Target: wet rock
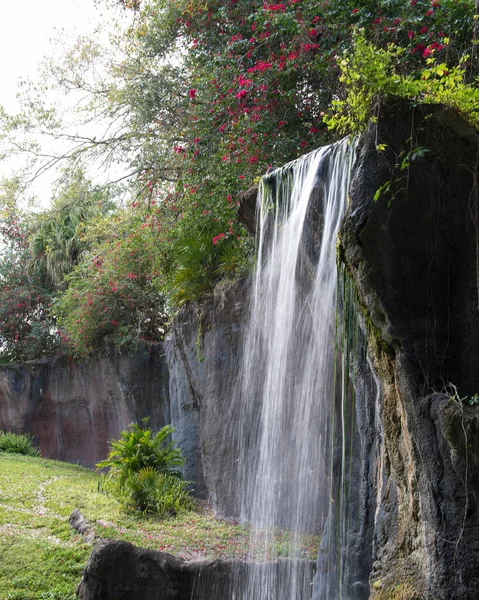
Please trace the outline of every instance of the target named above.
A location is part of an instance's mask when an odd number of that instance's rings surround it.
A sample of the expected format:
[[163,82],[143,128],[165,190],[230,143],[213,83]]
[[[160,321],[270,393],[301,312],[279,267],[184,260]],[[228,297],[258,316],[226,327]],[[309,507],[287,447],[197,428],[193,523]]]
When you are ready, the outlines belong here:
[[[478,136],[457,114],[438,106],[412,108],[400,102],[383,108],[377,125],[371,126],[361,139],[350,191],[350,206],[341,231],[341,253],[356,290],[369,343],[369,357],[381,391],[371,418],[359,423],[361,437],[377,444],[377,452],[361,454],[361,462],[370,464],[369,492],[365,492],[364,503],[373,498],[375,505],[372,540],[364,534],[364,553],[370,552],[372,582],[381,582],[371,589],[371,598],[398,590],[405,599],[467,600],[476,596],[479,585],[479,554],[471,550],[479,536],[477,449],[476,435],[479,419],[477,408],[464,406],[458,399],[473,396],[479,389],[478,241],[479,237]],[[387,183],[391,189],[374,201],[374,195]],[[377,144],[384,144],[385,150],[378,153]],[[400,169],[404,159],[410,167]]]
[[[247,579],[249,571],[254,570],[260,575],[266,569],[276,577],[287,577],[291,564],[285,560],[274,563],[249,563],[231,560],[208,560],[186,561],[166,553],[136,547],[129,543],[120,541],[102,540],[96,544],[88,562],[77,590],[78,600],[234,600]],[[301,598],[307,599],[310,594],[310,584],[314,571],[314,563],[310,561],[301,561],[299,572],[305,582]],[[292,600],[287,598],[267,598],[263,600]]]

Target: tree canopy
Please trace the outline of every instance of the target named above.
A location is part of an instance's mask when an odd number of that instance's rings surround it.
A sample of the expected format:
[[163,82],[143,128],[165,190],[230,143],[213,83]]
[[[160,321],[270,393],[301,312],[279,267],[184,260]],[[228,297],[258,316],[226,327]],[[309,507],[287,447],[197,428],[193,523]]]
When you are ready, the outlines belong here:
[[[283,164],[343,134],[358,134],[374,116],[379,100],[399,96],[415,102],[444,103],[457,109],[472,123],[479,127],[478,54],[479,22],[477,0],[288,0],[278,3],[254,0],[121,0],[116,3],[132,17],[128,27],[117,32],[108,54],[95,39],[80,40],[59,58],[45,66],[46,84],[25,86],[22,113],[12,116],[2,113],[3,142],[8,151],[25,151],[34,159],[29,172],[40,172],[65,158],[71,172],[48,212],[21,216],[21,223],[12,220],[11,204],[6,203],[2,218],[5,261],[2,270],[2,284],[7,294],[0,335],[4,360],[21,360],[50,350],[14,351],[16,338],[26,340],[37,321],[68,352],[81,357],[98,351],[106,339],[125,348],[143,340],[160,341],[167,327],[168,317],[183,303],[209,294],[218,279],[245,276],[252,262],[253,244],[237,217],[238,194],[252,185],[271,166]],[[48,87],[74,96],[77,117],[87,123],[100,120],[105,126],[101,135],[81,134],[48,103]],[[123,167],[116,188],[94,186],[82,173],[93,160],[97,166],[118,162]],[[39,141],[41,136],[62,141],[61,151],[45,154]],[[9,333],[9,312],[16,300],[18,327]],[[37,308],[25,301],[29,289]],[[115,191],[121,185],[123,202]],[[42,294],[30,287],[41,284]]]

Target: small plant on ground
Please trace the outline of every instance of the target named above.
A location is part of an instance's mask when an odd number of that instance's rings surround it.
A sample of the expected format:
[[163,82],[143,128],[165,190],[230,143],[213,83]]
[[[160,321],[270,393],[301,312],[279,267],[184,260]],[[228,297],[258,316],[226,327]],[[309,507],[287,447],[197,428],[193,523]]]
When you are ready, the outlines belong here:
[[6,452],[15,454],[19,454],[37,457],[39,457],[40,453],[33,445],[33,437],[29,434],[17,434],[10,432],[0,432],[0,452]]
[[193,509],[194,502],[188,490],[188,482],[183,480],[180,468],[184,465],[184,460],[180,452],[169,439],[174,430],[169,424],[155,434],[147,426],[148,419],[143,419],[143,426],[132,424],[131,430],[121,432],[120,439],[110,441],[111,450],[107,459],[97,464],[98,469],[108,467],[110,471],[103,481],[102,490],[118,497],[127,509],[131,509],[154,513],[164,516],[175,514],[183,510]]

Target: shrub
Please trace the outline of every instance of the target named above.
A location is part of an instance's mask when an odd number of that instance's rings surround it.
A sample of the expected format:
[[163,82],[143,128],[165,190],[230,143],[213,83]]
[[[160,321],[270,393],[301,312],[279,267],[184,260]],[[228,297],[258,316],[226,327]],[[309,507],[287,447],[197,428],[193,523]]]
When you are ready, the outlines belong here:
[[10,432],[0,432],[0,452],[4,452],[16,454],[20,454],[30,456],[39,457],[40,453],[37,449],[33,447],[33,437],[29,434],[17,434]]
[[188,490],[189,482],[184,481],[180,469],[185,461],[178,449],[174,447],[174,442],[168,440],[174,430],[169,424],[156,433],[152,433],[151,429],[146,427],[148,419],[143,419],[143,427],[133,423],[130,431],[122,431],[119,440],[110,441],[111,450],[107,459],[97,464],[97,468],[109,468],[110,470],[103,483],[103,490],[117,496],[127,509],[156,513],[162,516],[172,515],[183,510],[190,510],[193,506],[194,502]]

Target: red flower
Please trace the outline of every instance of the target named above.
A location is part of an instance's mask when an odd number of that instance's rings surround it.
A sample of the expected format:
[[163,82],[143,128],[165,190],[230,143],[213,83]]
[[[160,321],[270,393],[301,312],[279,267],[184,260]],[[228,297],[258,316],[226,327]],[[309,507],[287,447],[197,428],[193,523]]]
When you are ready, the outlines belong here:
[[375,24],[379,24],[381,20],[382,19],[378,18],[376,19],[375,19],[373,23]]
[[189,92],[189,96],[192,100],[193,99],[196,97],[196,89],[190,89]]
[[411,31],[408,31],[407,35],[409,39],[412,39],[414,36],[414,31],[410,30]]
[[417,4],[417,0],[412,0],[410,4],[411,6],[415,6]]
[[213,245],[216,245],[220,239],[221,239],[226,237],[224,233],[220,233],[219,235],[215,236],[212,240]]
[[352,15],[353,14],[357,13],[359,9],[358,8],[354,8],[352,11]]
[[421,34],[424,34],[428,32],[428,28],[427,27],[423,27],[423,29],[422,27],[419,33]]
[[427,11],[426,16],[430,16],[435,12],[433,11],[435,10],[431,9]]

